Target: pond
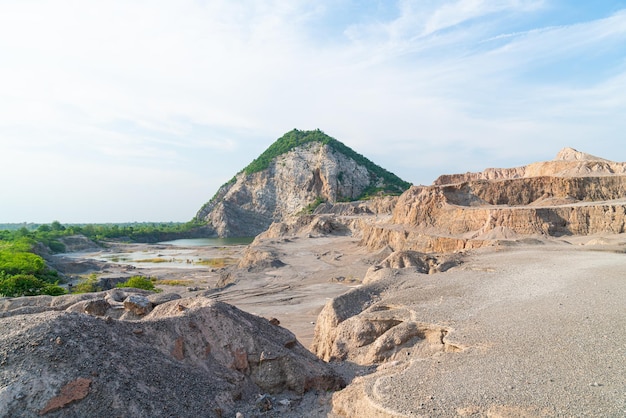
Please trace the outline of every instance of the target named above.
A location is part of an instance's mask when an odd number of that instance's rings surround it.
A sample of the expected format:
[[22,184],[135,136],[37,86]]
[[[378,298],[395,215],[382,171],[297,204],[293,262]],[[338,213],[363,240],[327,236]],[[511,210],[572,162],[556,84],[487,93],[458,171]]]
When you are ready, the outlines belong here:
[[237,246],[248,245],[253,241],[254,237],[247,237],[243,238],[219,238],[181,239],[153,244],[130,244],[126,249],[124,245],[120,245],[113,251],[105,249],[101,251],[63,254],[71,258],[82,258],[108,262],[120,265],[127,265],[139,268],[166,268],[205,269],[209,266],[219,267],[236,261],[237,254],[242,250]]
[[255,237],[238,237],[236,238],[206,238],[184,239],[180,239],[169,241],[160,242],[159,244],[166,245],[170,245],[184,247],[207,246],[213,247],[217,247],[239,245],[248,245],[253,241]]

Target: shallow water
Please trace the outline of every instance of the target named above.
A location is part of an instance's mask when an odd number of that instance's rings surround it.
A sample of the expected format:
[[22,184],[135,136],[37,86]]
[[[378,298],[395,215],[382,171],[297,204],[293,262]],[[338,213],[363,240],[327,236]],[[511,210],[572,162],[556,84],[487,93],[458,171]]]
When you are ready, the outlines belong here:
[[207,238],[185,239],[180,239],[169,241],[160,242],[159,244],[165,245],[169,245],[185,247],[194,246],[209,246],[216,247],[238,245],[247,245],[251,243],[254,239],[254,237],[239,237],[235,238]]
[[137,268],[165,268],[204,269],[208,267],[202,264],[203,260],[214,258],[209,255],[218,250],[217,258],[226,256],[221,249],[249,244],[255,237],[247,238],[218,238],[184,239],[162,242],[152,245],[147,244],[142,250],[133,250],[117,252],[102,251],[85,253],[72,253],[64,255],[73,258],[85,258],[117,264],[133,266]]

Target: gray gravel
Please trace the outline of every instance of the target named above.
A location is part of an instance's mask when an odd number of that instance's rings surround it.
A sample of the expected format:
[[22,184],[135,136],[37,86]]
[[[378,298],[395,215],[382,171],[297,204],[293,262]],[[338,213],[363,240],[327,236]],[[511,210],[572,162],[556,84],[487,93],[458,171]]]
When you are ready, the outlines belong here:
[[[350,404],[356,391],[365,395],[359,402],[370,404],[384,416],[541,416],[626,417],[626,254],[608,251],[584,251],[578,246],[558,244],[479,251],[473,253],[462,267],[437,275],[400,275],[381,303],[395,306],[406,305],[416,312],[421,321],[443,325],[452,329],[446,340],[464,348],[463,352],[438,354],[426,359],[412,359],[354,382],[353,388],[335,395],[335,405]],[[346,408],[354,414],[362,408],[358,406]]]

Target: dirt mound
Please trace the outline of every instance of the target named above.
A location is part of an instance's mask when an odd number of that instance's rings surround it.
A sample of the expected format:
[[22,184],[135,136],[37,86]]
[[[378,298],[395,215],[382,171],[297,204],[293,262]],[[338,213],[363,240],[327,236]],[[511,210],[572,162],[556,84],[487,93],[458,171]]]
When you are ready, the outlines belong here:
[[248,272],[259,271],[281,267],[285,265],[279,258],[278,254],[272,251],[250,246],[247,250],[237,266],[240,269],[248,270]]
[[[52,310],[26,315],[18,313],[24,306],[9,310],[11,316],[0,319],[0,331],[3,337],[0,341],[0,416],[32,417],[41,415],[71,417],[98,416],[234,416],[236,411],[250,411],[256,408],[258,394],[280,394],[297,399],[308,390],[335,390],[343,385],[342,380],[325,365],[298,343],[292,333],[261,318],[241,311],[229,305],[204,298],[179,299],[155,305],[142,293],[134,296],[148,300],[152,311],[146,315],[135,315],[136,320],[117,320],[108,315],[99,316],[83,313],[88,302],[99,301],[89,308],[101,315],[120,308],[116,299],[123,295],[128,302],[132,292],[117,295],[107,292],[104,298],[80,301],[68,307],[67,311]],[[40,299],[38,304],[32,302],[30,308],[53,309],[48,300]]]
[[93,251],[101,248],[95,242],[83,235],[74,235],[58,238],[65,246],[67,252],[72,252]]
[[394,361],[429,357],[438,352],[452,352],[461,351],[461,347],[451,343],[445,339],[450,329],[439,325],[424,323],[416,320],[416,313],[403,308],[395,308],[382,304],[378,304],[342,322],[333,331],[333,340],[330,352],[327,357],[329,361],[347,360],[362,365],[370,365]]
[[375,271],[384,268],[396,269],[411,268],[415,269],[418,273],[431,274],[446,271],[451,268],[460,264],[460,257],[457,255],[443,255],[427,254],[416,251],[397,251],[392,253],[380,263],[376,265],[371,269]]
[[485,231],[481,233],[475,234],[472,238],[476,239],[487,240],[517,240],[521,236],[510,228],[503,226],[497,226],[493,228],[489,228]]

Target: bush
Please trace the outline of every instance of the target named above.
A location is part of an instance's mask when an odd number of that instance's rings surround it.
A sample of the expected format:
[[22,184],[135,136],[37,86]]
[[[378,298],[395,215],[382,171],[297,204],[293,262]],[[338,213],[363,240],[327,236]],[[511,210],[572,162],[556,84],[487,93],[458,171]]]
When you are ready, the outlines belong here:
[[63,253],[66,251],[66,247],[63,243],[59,241],[53,240],[48,243],[48,246],[53,253]]
[[33,296],[45,294],[46,295],[56,296],[65,294],[65,290],[57,285],[44,282],[32,275],[25,274],[13,275],[15,276],[4,277],[0,279],[0,295],[7,297]]
[[318,196],[314,201],[310,203],[304,208],[303,208],[301,212],[305,214],[312,214],[318,206],[326,202],[324,198]]
[[67,292],[65,289],[55,284],[47,284],[47,286],[46,286],[42,289],[41,294],[52,296],[58,296],[66,294]]
[[29,252],[16,251],[12,248],[8,248],[0,250],[0,270],[9,275],[25,274],[30,275],[35,275],[42,274],[45,269],[45,263],[42,257]]
[[118,288],[133,288],[146,290],[155,291],[155,287],[151,279],[143,276],[133,276],[126,281],[127,282],[119,283],[115,286]]
[[80,282],[73,286],[72,293],[88,293],[97,292],[102,290],[97,285],[97,278],[95,274],[91,274],[89,277],[81,279]]

